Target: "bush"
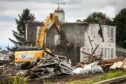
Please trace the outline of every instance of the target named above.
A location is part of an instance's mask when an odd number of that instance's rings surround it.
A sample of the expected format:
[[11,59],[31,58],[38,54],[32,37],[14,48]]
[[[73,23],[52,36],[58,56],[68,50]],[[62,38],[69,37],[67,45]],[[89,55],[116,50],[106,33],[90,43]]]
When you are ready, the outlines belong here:
[[0,77],[0,84],[27,84],[25,80],[21,77],[19,76],[9,77],[5,76],[7,77]]

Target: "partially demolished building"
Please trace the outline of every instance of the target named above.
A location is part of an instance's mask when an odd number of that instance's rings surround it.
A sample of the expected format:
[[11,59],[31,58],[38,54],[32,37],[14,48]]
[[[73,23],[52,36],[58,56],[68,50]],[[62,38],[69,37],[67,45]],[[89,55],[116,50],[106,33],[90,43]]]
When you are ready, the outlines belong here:
[[[64,36],[67,38],[68,42],[66,45],[61,44],[61,38],[56,31],[55,26],[52,26],[48,31],[46,37],[46,46],[51,49],[54,53],[54,54],[66,56],[70,59],[71,59],[72,63],[74,64],[81,61],[85,60],[88,55],[82,52],[85,52],[90,54],[94,53],[93,52],[96,48],[98,46],[97,50],[95,51],[94,55],[99,56],[101,56],[103,59],[114,58],[116,57],[116,52],[115,37],[116,39],[115,34],[116,28],[113,26],[102,25],[96,24],[90,24],[86,23],[78,22],[71,23],[65,22],[65,14],[63,10],[64,9],[59,8],[54,12],[56,16],[58,16],[59,19],[62,25],[62,31],[64,32]],[[27,26],[27,30],[26,34],[27,42],[32,43],[30,44],[34,45],[37,38],[38,32],[39,29],[42,24],[41,22],[29,22]]]

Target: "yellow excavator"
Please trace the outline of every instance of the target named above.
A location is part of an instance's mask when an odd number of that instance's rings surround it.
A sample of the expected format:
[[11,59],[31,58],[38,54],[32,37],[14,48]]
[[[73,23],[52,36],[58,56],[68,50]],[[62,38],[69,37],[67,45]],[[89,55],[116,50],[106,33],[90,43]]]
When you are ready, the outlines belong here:
[[46,54],[47,52],[51,53],[51,50],[47,48],[46,47],[46,41],[45,43],[46,34],[50,27],[51,29],[52,25],[53,25],[57,26],[55,27],[58,33],[62,32],[61,31],[61,26],[60,22],[59,22],[57,17],[52,13],[48,16],[47,17],[44,21],[41,27],[40,27],[36,42],[36,48],[31,49],[27,49],[21,50],[20,49],[15,52],[15,61],[16,63],[29,62],[33,61],[35,59],[40,58]]

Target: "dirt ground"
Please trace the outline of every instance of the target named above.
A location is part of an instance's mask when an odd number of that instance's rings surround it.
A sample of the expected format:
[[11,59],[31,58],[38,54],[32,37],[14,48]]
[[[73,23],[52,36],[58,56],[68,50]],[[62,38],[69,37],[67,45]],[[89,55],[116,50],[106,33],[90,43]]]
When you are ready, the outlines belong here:
[[70,81],[71,81],[75,80],[73,81],[78,80],[85,80],[91,78],[95,78],[99,76],[101,74],[92,74],[90,75],[73,75],[75,76],[69,75],[65,75],[53,77],[44,79],[45,80],[43,81],[44,80],[39,79],[41,80],[32,80],[27,83],[30,84],[44,84],[44,82],[45,81],[47,81],[51,82],[55,84],[56,83],[60,83],[58,84],[63,83]]

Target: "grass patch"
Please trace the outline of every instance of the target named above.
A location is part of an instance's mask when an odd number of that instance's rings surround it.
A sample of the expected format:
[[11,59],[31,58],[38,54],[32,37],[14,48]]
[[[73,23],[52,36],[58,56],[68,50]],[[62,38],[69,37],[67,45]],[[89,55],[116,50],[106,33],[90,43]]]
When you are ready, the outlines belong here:
[[122,76],[126,75],[126,70],[113,70],[109,71],[99,75],[100,76],[97,76],[85,79],[77,80],[71,80],[67,82],[66,81],[58,82],[52,82],[47,80],[43,82],[45,83],[43,84],[91,84],[101,81],[113,78]]
[[[49,80],[43,80],[44,84],[91,84],[101,81],[113,78],[122,76],[126,75],[126,70],[113,70],[111,71],[110,71],[103,73],[99,75],[94,76],[96,75],[92,75],[90,76],[92,77],[88,78],[79,79],[77,80],[78,79],[74,80],[72,78],[67,80],[68,81],[61,81],[53,82]],[[22,77],[18,76],[13,76],[15,77],[10,77],[2,78],[4,79],[0,80],[0,84],[27,84],[26,81],[24,81]],[[38,82],[40,80],[39,78]],[[57,79],[58,81],[58,78]]]
[[6,76],[2,76],[4,77],[0,78],[0,84],[28,84],[26,82],[22,77],[18,76],[10,77]]
[[98,78],[92,79],[93,83],[105,80],[113,78],[122,76],[126,75],[126,71],[124,70],[112,70],[114,71],[109,71],[105,73],[104,73],[100,76]]
[[[73,84],[78,82],[80,84],[91,84],[101,81],[113,78],[122,76],[126,75],[126,71],[124,70],[112,70],[114,71],[109,71],[104,73],[97,77],[90,78],[86,80],[80,80],[74,81],[70,81],[70,84]],[[69,84],[69,82],[65,83],[68,84]]]

